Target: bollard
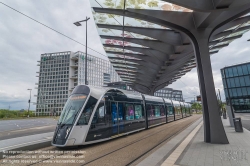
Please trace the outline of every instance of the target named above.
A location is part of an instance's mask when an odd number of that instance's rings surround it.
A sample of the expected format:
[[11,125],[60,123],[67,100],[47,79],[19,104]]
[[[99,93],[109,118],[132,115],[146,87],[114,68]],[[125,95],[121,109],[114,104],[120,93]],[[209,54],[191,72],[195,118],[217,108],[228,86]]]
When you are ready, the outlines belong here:
[[227,119],[227,117],[226,112],[223,112],[223,119]]
[[235,130],[237,132],[243,132],[242,121],[241,123],[241,118],[233,118],[234,122]]

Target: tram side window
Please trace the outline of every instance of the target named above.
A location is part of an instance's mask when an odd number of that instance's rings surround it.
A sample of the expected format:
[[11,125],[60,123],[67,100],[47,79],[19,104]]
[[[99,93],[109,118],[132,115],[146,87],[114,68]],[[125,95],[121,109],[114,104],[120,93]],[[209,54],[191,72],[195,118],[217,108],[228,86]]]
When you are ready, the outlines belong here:
[[166,114],[165,113],[165,109],[163,105],[160,105],[160,116],[165,116]]
[[173,106],[168,106],[168,115],[173,115],[174,113]]
[[183,111],[184,113],[184,108],[181,104],[180,109],[180,115]]
[[105,118],[106,122],[111,122],[112,121],[111,110],[111,105],[109,101],[105,98],[105,109],[106,113]]
[[104,126],[108,124],[106,121],[105,115],[106,117],[106,112],[104,102],[102,102],[100,103],[99,104],[96,110],[95,114],[91,123],[91,129],[98,129],[99,126]]
[[159,117],[160,115],[160,106],[158,105],[156,105],[154,106],[155,110],[155,117]]
[[91,123],[93,124],[97,123],[101,124],[99,123],[104,123],[105,121],[104,117],[105,115],[105,110],[104,103],[102,102],[98,105],[98,109],[97,107],[95,114]]
[[105,108],[103,102],[101,106],[99,105],[98,111],[99,115],[99,118],[103,118],[105,114]]
[[154,106],[150,104],[147,104],[146,107],[148,115],[148,117],[154,117],[155,115],[154,110]]
[[180,106],[176,105],[175,106],[175,114],[178,115],[180,114]]
[[183,109],[185,108],[182,106],[180,106],[180,116],[182,113],[183,112],[185,111]]
[[126,120],[134,120],[134,116],[135,112],[134,109],[133,104],[125,104],[126,110]]
[[188,109],[187,106],[184,107],[185,109],[184,108],[185,112],[183,113],[187,114],[188,113]]
[[191,107],[188,107],[189,114],[193,114],[192,113]]
[[93,98],[95,97],[90,96],[90,97],[80,117],[77,123],[77,125],[87,125],[89,121],[89,119],[95,106],[97,102],[97,99]]
[[143,110],[142,109],[142,105],[138,105],[136,104],[134,105],[135,111],[135,119],[140,119],[144,118]]

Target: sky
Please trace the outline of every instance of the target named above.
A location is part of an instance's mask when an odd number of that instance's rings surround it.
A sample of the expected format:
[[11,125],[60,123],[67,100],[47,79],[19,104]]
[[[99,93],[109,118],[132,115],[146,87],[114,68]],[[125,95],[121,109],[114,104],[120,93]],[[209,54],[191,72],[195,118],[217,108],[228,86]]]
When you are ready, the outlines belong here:
[[[31,102],[36,102],[35,96],[37,92],[35,83],[38,83],[38,77],[39,66],[37,66],[40,55],[46,53],[69,51],[81,51],[85,52],[85,47],[63,36],[28,18],[0,3],[0,80],[0,109],[9,109],[14,110],[27,109],[30,92],[26,89],[32,89],[31,94]],[[84,44],[85,44],[85,26],[77,27],[72,23],[85,19],[87,15],[90,19],[88,22],[88,46],[101,54],[88,49],[88,53],[102,58],[107,59],[99,37],[96,28],[92,15],[90,5],[88,0],[44,0],[40,1],[28,0],[23,1],[17,0],[2,0],[3,3],[62,33]],[[229,65],[250,61],[250,42],[246,42],[250,37],[250,32],[244,34],[242,38],[236,40],[227,47],[222,49],[218,53],[211,56],[212,67],[213,71],[215,88],[221,91],[222,100],[225,99],[221,77],[220,73],[220,69]],[[182,90],[185,101],[193,100],[194,96],[200,95],[198,82],[197,69],[195,68],[168,87],[172,88]],[[31,110],[35,110],[35,105],[31,103]]]

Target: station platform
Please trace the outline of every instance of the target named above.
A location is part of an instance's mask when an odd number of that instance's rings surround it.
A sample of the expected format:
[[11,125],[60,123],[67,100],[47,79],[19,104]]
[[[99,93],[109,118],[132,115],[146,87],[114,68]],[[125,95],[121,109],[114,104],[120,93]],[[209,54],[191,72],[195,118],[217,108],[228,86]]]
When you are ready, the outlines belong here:
[[49,146],[51,145],[51,141],[53,137],[54,132],[49,132],[45,133],[26,136],[13,138],[10,139],[0,140],[0,159],[2,159],[2,155],[3,151],[16,150],[32,150],[44,147]]
[[231,166],[235,165],[248,166],[250,165],[250,131],[244,129],[244,132],[242,133],[235,132],[234,127],[230,127],[229,123],[229,119],[222,119],[223,124],[230,144],[212,144],[204,142],[204,135],[203,122],[201,118],[195,122],[168,142],[152,153],[139,163],[136,165],[141,166],[176,166],[180,165],[187,166]]

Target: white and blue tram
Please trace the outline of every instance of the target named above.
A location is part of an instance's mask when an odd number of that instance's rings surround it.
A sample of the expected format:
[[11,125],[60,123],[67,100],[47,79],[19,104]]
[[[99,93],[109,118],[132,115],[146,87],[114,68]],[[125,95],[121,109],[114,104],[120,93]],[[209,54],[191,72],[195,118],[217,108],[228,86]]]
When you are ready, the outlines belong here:
[[64,107],[57,125],[52,141],[52,145],[59,147],[73,146],[90,144],[107,140],[155,126],[173,121],[186,117],[191,116],[191,111],[190,104],[186,103],[153,96],[136,94],[128,91],[113,88],[93,87],[95,86],[78,85],[73,91],[66,103]]

